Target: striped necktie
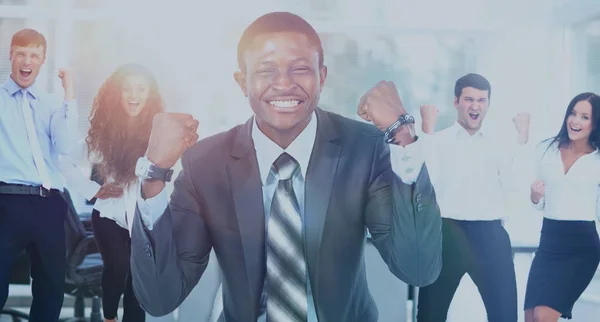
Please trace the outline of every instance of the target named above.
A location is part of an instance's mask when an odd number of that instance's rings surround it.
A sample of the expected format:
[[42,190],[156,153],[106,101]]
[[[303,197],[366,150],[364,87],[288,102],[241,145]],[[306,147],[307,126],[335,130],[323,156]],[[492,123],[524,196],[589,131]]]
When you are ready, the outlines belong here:
[[300,169],[298,163],[288,153],[283,153],[273,164],[273,170],[279,180],[272,202],[267,230],[267,273],[266,277],[267,293],[267,322],[307,322],[307,277],[303,238],[303,225],[298,202],[293,189],[292,178]]

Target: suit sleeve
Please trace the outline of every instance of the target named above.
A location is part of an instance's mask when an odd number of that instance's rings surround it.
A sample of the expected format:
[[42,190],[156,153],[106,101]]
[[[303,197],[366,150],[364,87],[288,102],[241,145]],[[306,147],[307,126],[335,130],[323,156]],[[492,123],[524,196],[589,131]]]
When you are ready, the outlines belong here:
[[202,208],[193,184],[187,154],[183,154],[182,159],[183,168],[175,181],[172,195],[169,204],[150,230],[143,223],[138,203],[131,230],[131,267],[134,291],[137,298],[145,311],[154,316],[163,316],[175,310],[184,300],[198,282],[207,266],[210,253],[212,247],[202,215]]
[[372,241],[392,273],[407,284],[421,287],[433,283],[440,274],[442,262],[442,239],[440,211],[426,165],[424,163],[419,169],[419,173],[414,183],[405,184],[391,167],[389,146],[379,139],[376,144],[366,212],[366,223],[372,237]]

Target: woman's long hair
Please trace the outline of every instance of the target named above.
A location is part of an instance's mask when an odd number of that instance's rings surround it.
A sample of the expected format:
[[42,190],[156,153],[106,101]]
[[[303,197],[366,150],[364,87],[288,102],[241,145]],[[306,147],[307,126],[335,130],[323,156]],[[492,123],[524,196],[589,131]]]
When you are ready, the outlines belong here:
[[[135,166],[138,158],[143,156],[147,148],[154,115],[164,110],[164,103],[160,94],[157,81],[149,69],[139,64],[130,63],[119,67],[104,82],[94,100],[89,119],[90,125],[86,139],[89,156],[99,158],[99,174],[101,179],[106,182],[109,177],[118,184],[129,185],[136,181]],[[145,106],[140,113],[132,120],[123,108],[121,95],[124,79],[128,76],[143,76],[149,84],[149,95]]]
[[567,108],[561,128],[557,135],[554,137],[547,140],[550,141],[549,147],[558,142],[558,148],[566,147],[570,145],[571,141],[569,137],[567,128],[568,126],[567,121],[570,115],[571,115],[576,104],[581,101],[588,101],[592,107],[592,112],[591,119],[592,129],[588,141],[591,147],[595,149],[600,149],[600,97],[594,93],[590,92],[586,92],[577,95],[572,99]]

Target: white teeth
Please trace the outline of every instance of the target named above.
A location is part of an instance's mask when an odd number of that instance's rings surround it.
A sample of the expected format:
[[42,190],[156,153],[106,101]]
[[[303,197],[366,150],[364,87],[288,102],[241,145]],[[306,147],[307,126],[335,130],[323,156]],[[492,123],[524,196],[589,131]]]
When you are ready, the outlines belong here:
[[290,100],[282,101],[276,100],[278,101],[270,101],[269,104],[270,104],[277,107],[284,108],[294,107],[298,105],[301,102],[298,100]]
[[136,101],[128,101],[129,104],[137,104],[140,102]]
[[22,72],[32,72],[32,70],[30,69],[21,69]]

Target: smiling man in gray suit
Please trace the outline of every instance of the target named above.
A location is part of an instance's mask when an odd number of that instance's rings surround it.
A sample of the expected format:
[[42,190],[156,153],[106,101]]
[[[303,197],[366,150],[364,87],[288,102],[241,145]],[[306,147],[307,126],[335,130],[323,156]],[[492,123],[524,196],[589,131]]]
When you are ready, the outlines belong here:
[[[402,169],[401,159],[396,153],[416,140],[411,116],[406,113],[394,84],[381,81],[361,99],[357,114],[374,125],[348,119],[317,108],[327,74],[321,42],[315,30],[303,19],[290,13],[277,12],[261,16],[246,29],[238,45],[239,71],[234,75],[255,114],[244,124],[196,143],[198,122],[188,115],[160,114],[155,118],[146,157],[139,160],[136,172],[143,180],[132,230],[132,270],[135,292],[144,309],[152,315],[164,315],[174,310],[184,300],[203,274],[212,248],[218,258],[223,278],[223,321],[320,321],[369,322],[378,320],[378,310],[368,289],[363,254],[368,227],[373,242],[392,273],[408,284],[425,286],[436,280],[441,268],[441,217],[425,165],[418,169]],[[181,156],[183,170],[176,179],[170,203],[164,189],[171,168]]]

